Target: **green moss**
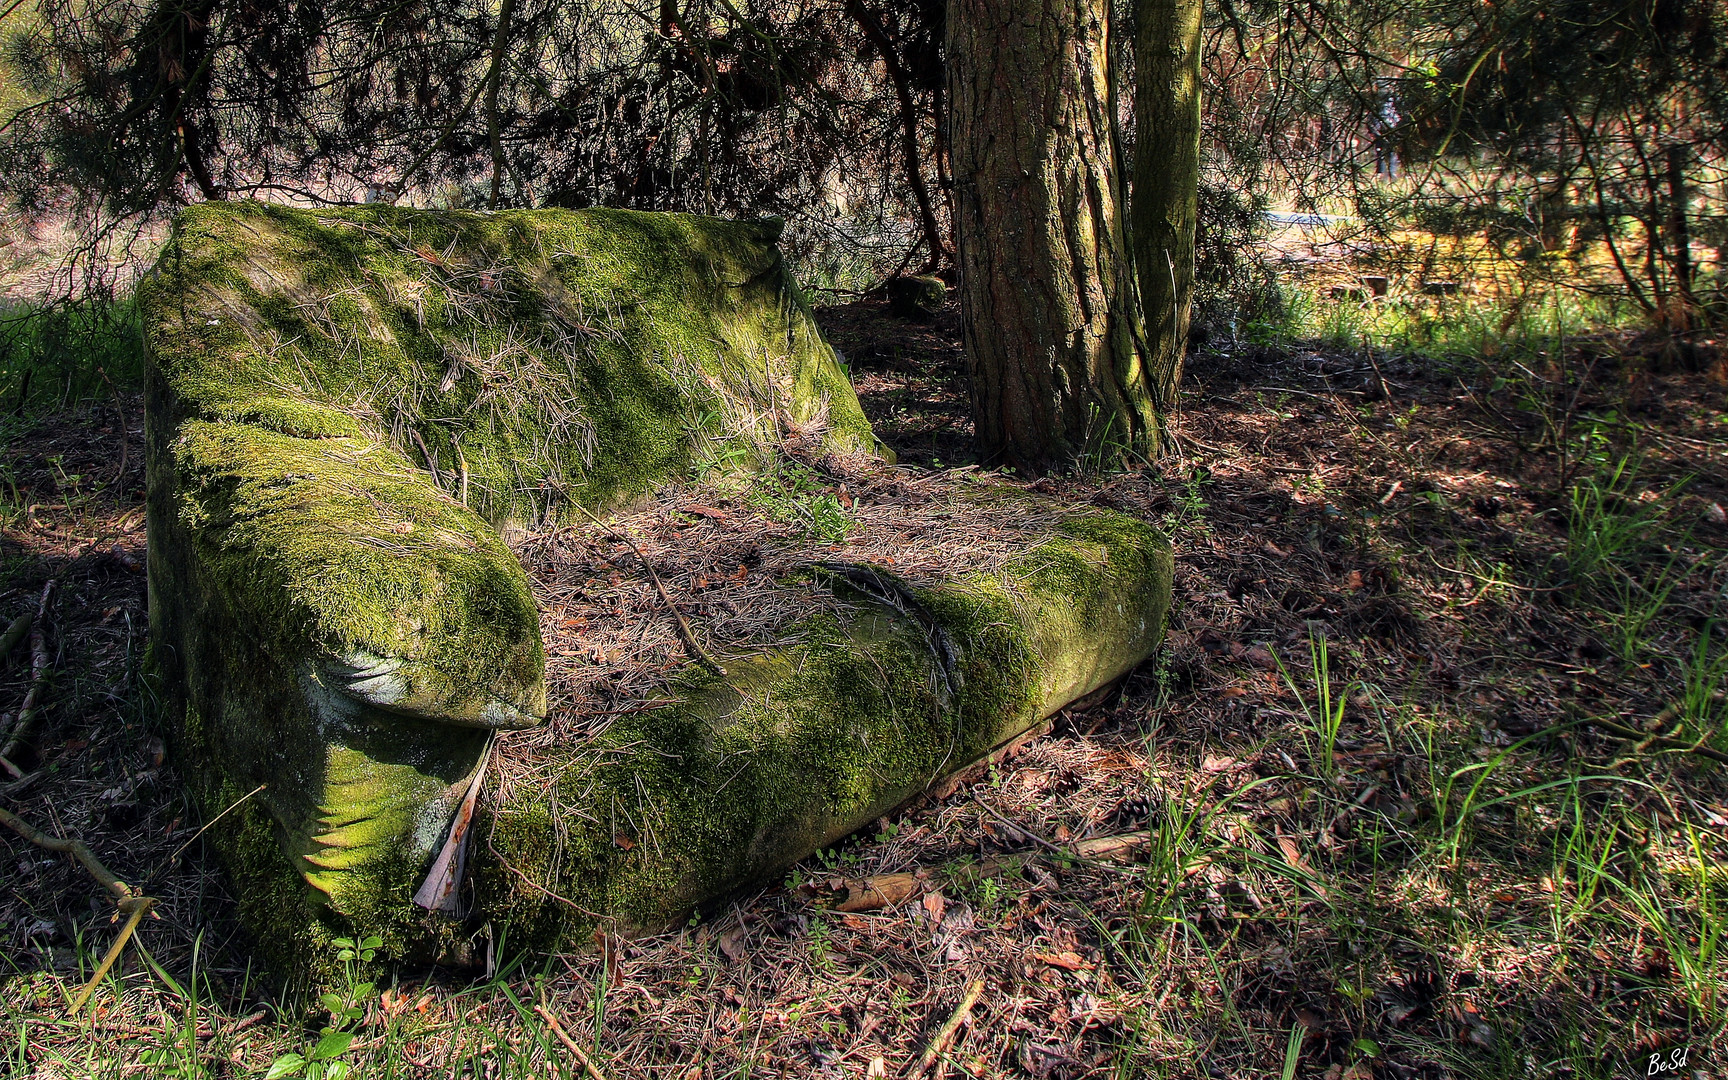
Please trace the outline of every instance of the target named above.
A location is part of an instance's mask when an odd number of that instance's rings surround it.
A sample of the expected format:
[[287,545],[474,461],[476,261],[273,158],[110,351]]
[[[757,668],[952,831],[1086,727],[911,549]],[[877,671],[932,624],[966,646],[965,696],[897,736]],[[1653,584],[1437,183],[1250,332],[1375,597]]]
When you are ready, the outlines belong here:
[[178,522],[189,534],[207,578],[237,617],[263,635],[275,662],[293,667],[311,659],[326,680],[379,706],[458,723],[518,726],[545,712],[544,662],[537,617],[524,571],[496,534],[458,504],[438,494],[398,453],[356,439],[300,439],[251,425],[187,420],[173,445]]
[[[596,510],[647,491],[741,443],[764,457],[788,430],[818,451],[863,452],[875,445],[854,393],[773,247],[778,225],[616,211],[431,213],[372,207],[312,212],[241,203],[190,208],[140,301],[153,358],[147,377],[152,663],[171,719],[176,760],[211,817],[255,789],[215,841],[236,881],[244,915],[273,961],[307,970],[336,934],[381,934],[394,957],[460,956],[466,938],[459,922],[420,911],[410,901],[493,728],[526,724],[545,710],[544,661],[528,580],[497,534],[504,522],[555,522],[578,503]],[[788,645],[729,660],[726,680],[692,668],[674,684],[675,705],[618,718],[600,737],[544,751],[544,785],[493,784],[468,851],[476,908],[517,943],[552,948],[600,920],[659,927],[856,829],[1145,657],[1160,635],[1169,591],[1169,547],[1151,528],[1103,511],[1069,518],[1056,537],[993,574],[962,573],[917,595],[958,650],[951,670],[937,661],[927,627],[861,596],[848,619],[818,618],[787,628]],[[982,484],[972,497],[1025,499],[1033,515],[1051,507],[1027,493]]]
[[173,241],[142,297],[152,349],[174,392],[198,415],[305,437],[360,437],[393,445],[492,522],[562,516],[572,499],[596,508],[629,499],[687,471],[709,444],[742,436],[764,445],[775,435],[774,413],[794,425],[823,427],[823,446],[840,451],[870,451],[876,444],[843,370],[819,334],[772,243],[777,225],[611,210],[435,213],[368,207],[312,212],[247,203],[190,207],[178,220]]
[[1122,673],[1148,653],[1161,633],[1169,593],[1156,590],[1160,567],[1167,580],[1169,547],[1155,531],[1103,512],[1095,522],[1090,514],[1008,574],[965,576],[917,594],[958,648],[958,678],[949,697],[924,632],[904,617],[869,603],[847,624],[821,618],[796,627],[799,644],[734,664],[730,686],[708,676],[689,676],[679,688],[680,704],[619,721],[597,744],[556,749],[542,766],[560,777],[551,800],[528,794],[495,807],[486,825],[498,858],[481,860],[479,887],[486,909],[511,920],[541,948],[581,939],[597,914],[640,928],[664,927],[692,907],[778,873],[798,857],[844,836],[1023,731],[1076,696]]

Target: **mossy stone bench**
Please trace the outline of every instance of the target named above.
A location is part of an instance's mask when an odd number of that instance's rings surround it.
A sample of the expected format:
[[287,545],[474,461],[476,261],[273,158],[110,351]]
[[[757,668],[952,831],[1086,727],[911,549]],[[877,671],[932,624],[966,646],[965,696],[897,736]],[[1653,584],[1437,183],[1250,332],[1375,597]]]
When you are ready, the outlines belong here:
[[621,508],[701,469],[747,478],[788,444],[837,460],[882,454],[844,370],[817,330],[777,250],[778,224],[620,211],[432,212],[373,207],[315,211],[230,202],[185,210],[141,296],[150,360],[147,390],[151,668],[167,717],[176,764],[209,817],[233,809],[211,836],[264,953],[283,967],[304,967],[330,934],[381,932],[395,956],[462,956],[475,926],[510,927],[516,944],[551,948],[603,920],[634,929],[660,927],[849,833],[1142,661],[1159,642],[1171,592],[1169,544],[1148,524],[1105,510],[1065,516],[1054,535],[1001,570],[905,588],[917,609],[862,589],[853,618],[816,620],[788,644],[729,659],[723,676],[694,663],[670,680],[671,703],[627,714],[595,737],[542,752],[531,775],[488,784],[469,844],[463,894],[475,918],[425,911],[412,902],[496,731],[537,726],[546,716],[545,656],[530,582],[503,537]]

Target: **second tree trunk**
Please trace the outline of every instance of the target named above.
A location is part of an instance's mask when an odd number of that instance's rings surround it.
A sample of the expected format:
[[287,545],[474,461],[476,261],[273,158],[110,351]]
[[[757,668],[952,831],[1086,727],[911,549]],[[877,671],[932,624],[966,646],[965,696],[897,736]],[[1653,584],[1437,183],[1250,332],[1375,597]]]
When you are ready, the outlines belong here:
[[1201,119],[1200,76],[1202,0],[1137,0],[1134,50],[1136,74],[1135,115],[1136,136],[1131,222],[1139,282],[1148,330],[1152,382],[1160,408],[1173,408],[1183,365],[1194,282]]
[[1109,77],[1108,0],[950,0],[947,25],[952,149],[956,190],[956,233],[965,342],[972,383],[972,405],[983,462],[1037,474],[1083,465],[1108,467],[1155,450],[1158,434],[1130,253],[1126,248],[1113,116],[1115,98]]

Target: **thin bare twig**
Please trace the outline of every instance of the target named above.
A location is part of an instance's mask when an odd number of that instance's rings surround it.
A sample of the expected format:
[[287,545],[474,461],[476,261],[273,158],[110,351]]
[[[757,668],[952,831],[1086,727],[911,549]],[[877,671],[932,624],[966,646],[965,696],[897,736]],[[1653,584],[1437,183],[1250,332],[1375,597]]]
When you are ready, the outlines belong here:
[[946,1051],[958,1029],[974,1008],[985,987],[984,979],[975,979],[969,986],[960,1003],[932,1039],[915,1067],[908,1075],[908,1080],[916,1080],[926,1074]]
[[28,611],[16,617],[0,635],[0,661],[4,661],[11,651],[29,630],[32,624],[32,615]]
[[586,1053],[567,1034],[553,1013],[543,1004],[535,1004],[535,1012],[543,1018],[553,1033],[582,1067],[586,1075],[592,1080],[606,1080],[605,1076]]
[[51,580],[44,585],[35,617],[29,631],[31,659],[31,685],[9,736],[0,750],[0,759],[16,781],[24,774],[11,762],[28,738],[39,711],[41,692],[47,677],[49,660],[44,629],[47,611],[56,582]]
[[[1607,732],[1636,743],[1639,750],[1653,746],[1694,754],[1719,763],[1728,764],[1728,755],[1705,745],[1703,739],[1694,742],[1648,731],[1642,731],[1603,719],[1590,719],[1589,723]],[[1676,706],[1670,706],[1655,717],[1655,726],[1660,728],[1680,712]]]
[[132,936],[140,920],[157,902],[154,898],[142,895],[129,885],[119,879],[79,839],[48,836],[9,812],[0,808],[0,822],[30,843],[47,850],[69,854],[105,889],[113,896],[118,910],[130,916],[93,976],[73,1001],[69,1011],[75,1015],[88,1000]]
[[592,521],[631,549],[649,576],[660,597],[675,618],[680,637],[694,661],[721,678],[728,678],[726,670],[705,651],[696,640],[685,617],[669,595],[656,571],[636,543],[623,533],[604,522],[578,502],[573,504]]
[[4,809],[0,809],[0,822],[32,844],[45,849],[70,855],[92,875],[103,888],[113,894],[117,903],[131,899],[137,895],[133,889],[110,872],[81,840],[48,836]]
[[251,791],[237,800],[213,818],[173,852],[166,861],[171,866],[184,851],[210,828],[232,811],[266,788],[267,783],[261,783]]
[[118,958],[126,944],[131,938],[142,918],[157,902],[154,898],[141,897],[130,903],[130,914],[122,929],[107,951],[95,972],[70,1005],[69,1012],[75,1015],[79,1012]]

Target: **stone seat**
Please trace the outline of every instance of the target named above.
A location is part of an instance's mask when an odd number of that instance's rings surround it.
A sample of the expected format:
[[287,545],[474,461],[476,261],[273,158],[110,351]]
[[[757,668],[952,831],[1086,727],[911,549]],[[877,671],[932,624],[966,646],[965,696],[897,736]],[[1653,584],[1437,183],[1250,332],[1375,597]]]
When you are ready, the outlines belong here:
[[[1021,486],[970,482],[958,497],[1050,519],[1049,529],[987,568],[962,564],[920,576],[836,556],[811,582],[846,598],[839,608],[789,615],[784,634],[706,665],[693,658],[666,674],[661,701],[569,738],[494,735],[542,726],[548,713],[543,618],[529,576],[507,542],[645,504],[697,473],[744,493],[788,452],[836,467],[880,467],[882,455],[840,361],[818,332],[776,247],[779,224],[609,210],[482,213],[369,207],[311,211],[235,201],[188,208],[140,295],[150,359],[147,388],[151,664],[177,767],[208,817],[232,811],[210,835],[264,955],[282,969],[303,967],[332,935],[377,932],[395,956],[462,956],[480,924],[533,948],[583,940],[600,920],[627,929],[654,929],[839,839],[1140,663],[1159,642],[1170,598],[1170,547],[1150,525],[1108,510],[1063,508]],[[508,756],[519,767],[485,775],[457,897],[467,917],[412,902],[483,762]]]

